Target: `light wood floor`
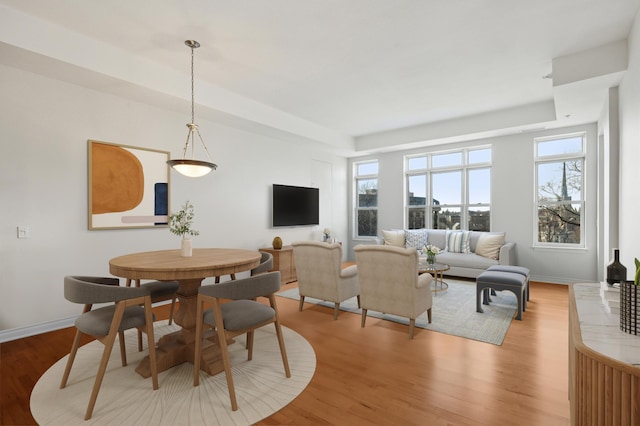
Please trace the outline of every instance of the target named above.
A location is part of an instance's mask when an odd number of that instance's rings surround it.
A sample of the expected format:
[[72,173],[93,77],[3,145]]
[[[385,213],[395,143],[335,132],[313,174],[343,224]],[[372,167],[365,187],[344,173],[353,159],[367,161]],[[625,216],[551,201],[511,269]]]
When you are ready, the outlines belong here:
[[[360,328],[360,316],[341,312],[337,321],[333,321],[331,309],[306,304],[303,312],[297,312],[298,301],[277,298],[283,324],[304,336],[313,346],[317,359],[316,373],[306,390],[286,407],[258,424],[263,425],[316,425],[320,424],[353,425],[375,424],[392,425],[569,425],[567,342],[568,314],[568,292],[566,286],[532,282],[530,301],[521,321],[513,321],[503,344],[497,346],[416,328],[415,339],[409,342],[407,326],[369,317],[365,329]],[[29,411],[29,396],[37,380],[50,366],[69,352],[74,329],[70,328],[0,344],[0,425],[36,425]],[[167,318],[167,306],[157,308],[157,317]],[[433,320],[437,322],[437,312],[433,312]]]

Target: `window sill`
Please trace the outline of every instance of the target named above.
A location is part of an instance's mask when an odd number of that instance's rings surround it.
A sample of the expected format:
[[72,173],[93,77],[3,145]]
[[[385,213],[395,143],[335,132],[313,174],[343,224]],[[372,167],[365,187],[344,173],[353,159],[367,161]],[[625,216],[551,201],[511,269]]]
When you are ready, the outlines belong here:
[[531,245],[531,249],[535,251],[537,250],[546,251],[565,251],[572,252],[570,251],[577,252],[587,252],[589,248],[580,246],[576,247],[559,245],[560,246],[549,246]]

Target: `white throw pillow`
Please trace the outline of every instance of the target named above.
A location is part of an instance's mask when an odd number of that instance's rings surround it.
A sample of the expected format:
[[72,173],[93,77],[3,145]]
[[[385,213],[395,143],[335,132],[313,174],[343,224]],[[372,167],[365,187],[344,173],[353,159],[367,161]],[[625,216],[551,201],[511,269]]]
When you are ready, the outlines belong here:
[[480,237],[476,246],[475,254],[491,259],[496,260],[499,258],[499,254],[500,248],[504,245],[505,241],[505,233],[483,233]]
[[404,230],[383,230],[382,233],[383,235],[384,245],[388,245],[393,246],[400,247],[404,248],[405,244],[405,234]]
[[456,253],[470,253],[470,246],[469,242],[470,232],[468,231],[447,231],[446,236],[446,244],[445,251]]
[[414,230],[405,230],[406,248],[415,248],[419,250],[423,248],[424,246],[428,245],[428,230],[424,229],[418,229]]

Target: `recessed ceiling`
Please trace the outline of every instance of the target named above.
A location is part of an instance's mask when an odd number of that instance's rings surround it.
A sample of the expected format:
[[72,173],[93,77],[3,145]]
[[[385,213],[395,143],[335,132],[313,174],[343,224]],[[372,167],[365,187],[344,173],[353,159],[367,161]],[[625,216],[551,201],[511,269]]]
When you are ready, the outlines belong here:
[[[189,72],[189,52],[183,40],[196,39],[203,45],[196,52],[196,84],[207,84],[350,138],[361,137],[408,127],[453,120],[554,101],[553,81],[542,77],[552,72],[552,59],[626,39],[640,4],[640,0],[543,0],[524,2],[485,0],[348,0],[256,0],[110,1],[62,0],[48,1],[0,0],[0,6],[42,22],[43,32],[32,37],[45,37],[50,28],[63,28],[86,41],[76,46],[58,46],[58,49],[77,50],[75,54],[99,58],[102,49],[115,49],[180,74]],[[29,41],[11,41],[6,12],[0,16],[0,43],[25,49]],[[571,111],[571,123],[594,121],[598,118]],[[60,52],[39,51],[35,54],[59,58]],[[83,68],[80,58],[73,66]]]

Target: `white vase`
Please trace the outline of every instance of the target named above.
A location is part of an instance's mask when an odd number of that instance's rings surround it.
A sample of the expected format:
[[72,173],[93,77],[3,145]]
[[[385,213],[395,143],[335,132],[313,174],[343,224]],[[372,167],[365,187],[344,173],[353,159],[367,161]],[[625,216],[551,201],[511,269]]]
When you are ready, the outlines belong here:
[[187,238],[183,238],[182,240],[181,249],[181,256],[184,257],[191,257],[192,255],[192,243],[191,239]]

